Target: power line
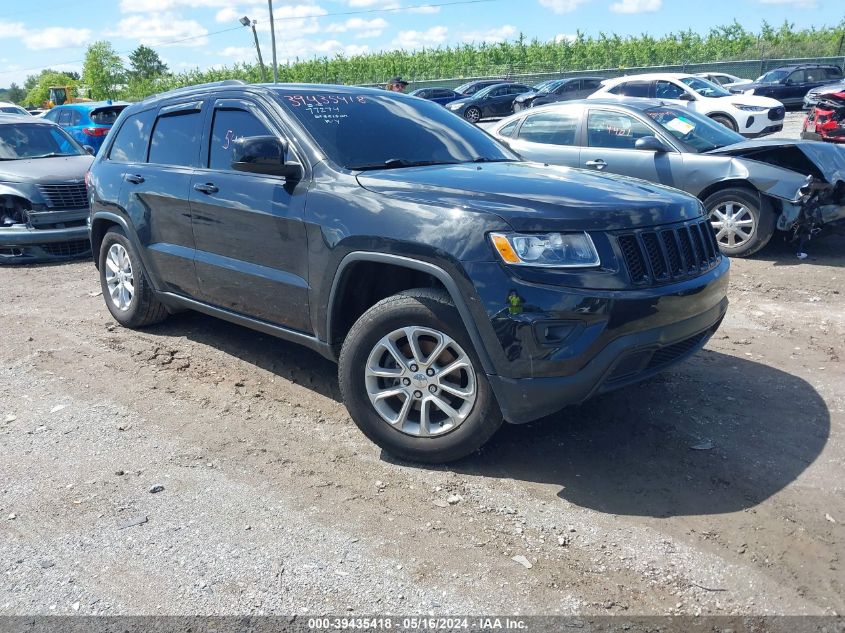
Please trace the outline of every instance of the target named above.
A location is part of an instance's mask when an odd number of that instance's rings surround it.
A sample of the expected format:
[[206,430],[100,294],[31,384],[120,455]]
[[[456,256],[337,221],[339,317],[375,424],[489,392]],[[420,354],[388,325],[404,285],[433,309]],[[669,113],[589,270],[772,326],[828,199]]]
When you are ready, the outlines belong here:
[[[320,15],[278,17],[274,19],[274,23],[315,18],[321,18],[340,17],[354,15],[410,11],[416,9],[436,8],[465,5],[483,4],[502,1],[503,0],[452,0],[447,2],[435,3],[427,3],[394,7],[379,8],[340,12],[327,13]],[[197,35],[159,42],[155,47],[164,47],[185,42],[214,36],[242,29],[242,26],[237,26]],[[84,63],[84,59],[56,62],[44,66],[32,67],[0,72],[0,76],[17,73],[43,70],[49,68],[66,65]],[[118,51],[114,51],[118,54],[126,54],[132,52],[135,48]]]

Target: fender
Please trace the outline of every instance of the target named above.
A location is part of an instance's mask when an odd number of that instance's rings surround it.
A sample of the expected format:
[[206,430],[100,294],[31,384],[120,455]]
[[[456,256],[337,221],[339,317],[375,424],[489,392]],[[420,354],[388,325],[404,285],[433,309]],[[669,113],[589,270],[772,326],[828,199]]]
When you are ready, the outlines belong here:
[[[121,227],[127,239],[131,242],[146,268],[147,263],[144,259],[143,251],[137,239],[135,232],[131,230],[128,221],[122,216],[113,212],[103,211],[98,211],[92,214],[89,229],[89,236],[92,246],[92,254],[95,266],[99,269],[99,240],[95,250],[95,232],[97,225],[105,222],[109,224],[116,224]],[[102,230],[100,237],[106,233]]]
[[12,196],[24,199],[30,201],[30,205],[32,202],[28,194],[14,187],[7,184],[0,184],[0,197],[5,196]]
[[342,259],[334,276],[331,287],[327,312],[326,332],[328,341],[332,341],[332,319],[336,294],[340,280],[346,267],[355,262],[363,261],[398,265],[430,274],[442,283],[456,307],[481,363],[484,371],[489,375],[496,373],[492,362],[467,304],[457,285],[450,275],[443,269],[430,263],[403,256],[365,251],[356,251],[348,254]]

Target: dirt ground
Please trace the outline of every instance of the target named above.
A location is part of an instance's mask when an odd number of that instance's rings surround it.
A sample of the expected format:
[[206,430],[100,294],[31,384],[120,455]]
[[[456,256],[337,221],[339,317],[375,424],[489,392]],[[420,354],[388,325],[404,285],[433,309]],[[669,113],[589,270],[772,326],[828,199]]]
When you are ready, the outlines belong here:
[[[191,312],[139,333],[115,326],[104,305],[91,263],[0,269],[0,614],[492,613],[533,614],[845,614],[845,388],[845,237],[830,237],[811,244],[807,261],[798,261],[791,248],[775,243],[753,259],[733,261],[728,319],[714,338],[697,357],[646,383],[607,395],[529,426],[506,426],[482,452],[449,467],[430,468],[398,463],[367,441],[350,421],[339,399],[335,366],[303,348]],[[530,568],[512,558],[524,555]]]

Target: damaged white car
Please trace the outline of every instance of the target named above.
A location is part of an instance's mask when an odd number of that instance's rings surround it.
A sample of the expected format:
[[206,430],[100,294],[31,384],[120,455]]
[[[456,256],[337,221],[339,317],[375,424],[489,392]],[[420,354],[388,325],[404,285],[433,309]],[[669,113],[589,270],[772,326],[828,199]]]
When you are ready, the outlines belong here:
[[0,115],[0,264],[32,263],[76,258],[90,255],[87,221],[89,211],[85,175],[93,159],[89,150],[81,146],[56,124],[46,120],[14,115]]
[[722,252],[730,256],[747,256],[765,247],[777,230],[788,232],[787,236],[799,243],[801,253],[806,242],[824,227],[841,226],[845,220],[845,150],[832,144],[799,140],[749,140],[704,116],[676,104],[644,99],[614,99],[562,103],[534,108],[500,121],[491,132],[527,160],[583,168],[630,176],[681,189],[698,197],[708,212]]

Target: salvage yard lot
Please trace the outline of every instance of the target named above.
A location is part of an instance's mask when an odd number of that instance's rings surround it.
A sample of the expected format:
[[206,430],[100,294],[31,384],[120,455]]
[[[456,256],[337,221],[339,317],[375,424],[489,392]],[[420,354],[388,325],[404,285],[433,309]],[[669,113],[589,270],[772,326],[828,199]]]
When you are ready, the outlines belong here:
[[[831,614],[844,612],[845,430],[845,300],[844,237],[832,237],[810,244],[808,260],[798,261],[792,249],[775,242],[754,259],[733,261],[728,317],[702,353],[665,374],[524,427],[505,427],[482,452],[449,467],[420,467],[393,461],[360,434],[340,404],[334,365],[303,348],[197,314],[184,313],[141,333],[116,327],[103,303],[91,263],[0,269],[0,354],[2,466],[0,473],[0,614],[137,614],[356,613]],[[512,560],[521,554],[532,568]]]

